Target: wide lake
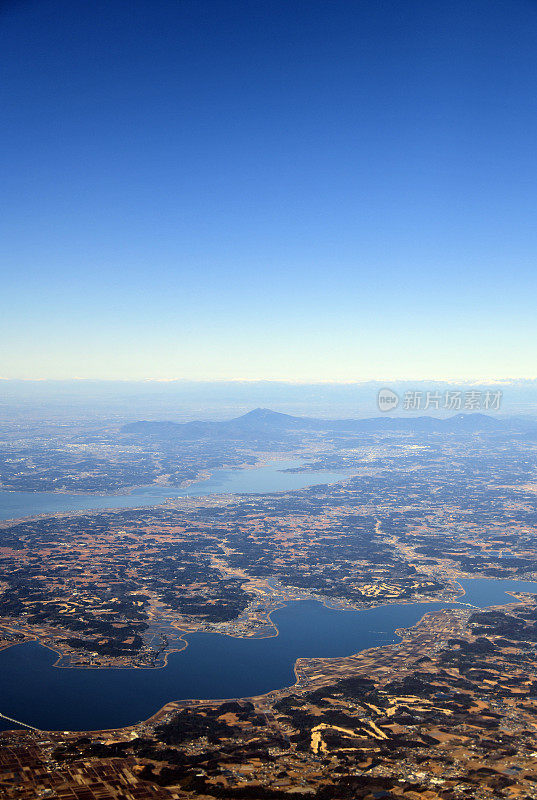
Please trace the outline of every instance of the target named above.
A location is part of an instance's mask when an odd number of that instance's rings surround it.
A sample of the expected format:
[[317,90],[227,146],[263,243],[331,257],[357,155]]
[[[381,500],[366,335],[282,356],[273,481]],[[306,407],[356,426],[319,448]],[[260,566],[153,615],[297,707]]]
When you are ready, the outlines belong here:
[[[394,629],[412,626],[428,611],[454,606],[448,603],[421,603],[385,606],[363,611],[334,611],[312,600],[291,603],[273,613],[272,618],[279,631],[278,637],[261,639],[241,639],[215,634],[187,634],[189,645],[184,651],[170,655],[167,667],[160,669],[71,669],[53,667],[57,655],[37,643],[25,643],[0,652],[0,712],[26,723],[48,730],[90,730],[127,725],[147,718],[169,701],[193,698],[221,698],[246,697],[294,684],[293,666],[297,658],[346,656],[368,648],[398,642]],[[537,593],[537,583],[519,581],[474,579],[463,582],[466,594],[460,601],[481,607],[513,601],[506,591],[518,590]],[[3,720],[0,729],[14,728],[13,724]]]
[[244,493],[268,493],[303,489],[312,485],[334,483],[347,477],[347,473],[327,471],[305,472],[285,472],[286,469],[294,469],[303,465],[303,460],[277,460],[265,466],[231,470],[215,469],[210,478],[183,488],[154,485],[136,488],[127,494],[109,495],[65,494],[41,492],[0,491],[0,520],[12,519],[44,514],[64,513],[91,510],[146,507],[161,504],[168,498],[197,497],[213,494]]

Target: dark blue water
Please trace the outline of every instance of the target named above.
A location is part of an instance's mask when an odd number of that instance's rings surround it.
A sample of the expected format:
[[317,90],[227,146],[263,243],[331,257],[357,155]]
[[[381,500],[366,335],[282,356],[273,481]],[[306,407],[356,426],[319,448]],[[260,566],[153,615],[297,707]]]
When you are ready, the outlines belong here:
[[[147,718],[168,701],[192,698],[216,698],[245,697],[292,685],[295,680],[293,668],[296,658],[346,656],[364,649],[396,642],[395,628],[412,626],[428,611],[452,606],[447,603],[394,605],[363,611],[333,611],[312,600],[292,603],[273,613],[272,618],[280,631],[278,637],[262,639],[240,639],[214,634],[188,634],[188,649],[170,656],[168,666],[160,670],[112,669],[69,669],[52,667],[57,657],[53,652],[35,643],[22,644],[0,652],[0,712],[43,729],[58,730],[90,730],[127,725]],[[504,591],[517,589],[537,593],[537,583],[493,580],[470,580],[463,583],[467,593],[461,600],[480,606],[495,605],[514,600]],[[2,729],[14,728],[12,724],[4,722]]]
[[0,520],[20,518],[29,516],[111,508],[135,508],[162,504],[167,498],[204,496],[211,494],[234,493],[266,493],[295,490],[318,484],[334,483],[348,476],[344,473],[327,471],[292,473],[281,471],[301,466],[304,461],[290,460],[274,462],[264,467],[235,470],[216,469],[210,479],[193,484],[183,489],[161,486],[149,486],[136,488],[130,494],[118,495],[91,495],[30,492],[14,492],[0,491]]

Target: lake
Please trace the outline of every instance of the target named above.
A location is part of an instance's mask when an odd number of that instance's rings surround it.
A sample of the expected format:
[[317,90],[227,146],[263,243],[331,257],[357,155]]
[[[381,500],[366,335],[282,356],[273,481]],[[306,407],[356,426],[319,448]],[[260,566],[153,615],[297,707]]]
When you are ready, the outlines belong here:
[[[368,648],[398,642],[394,629],[412,626],[428,611],[454,606],[449,603],[419,603],[385,606],[363,611],[334,611],[315,601],[299,601],[273,612],[272,618],[279,631],[278,637],[262,639],[241,639],[215,634],[199,633],[186,635],[189,645],[184,651],[170,655],[167,667],[158,670],[144,669],[69,669],[53,667],[57,655],[36,643],[24,643],[0,652],[0,712],[40,728],[52,730],[88,730],[123,726],[148,718],[168,701],[193,698],[208,699],[245,697],[292,685],[294,681],[293,665],[298,657],[329,657],[346,656]],[[506,591],[515,589],[537,593],[537,583],[520,581],[475,579],[462,582],[467,594],[460,601],[482,607],[513,601]],[[2,720],[1,729],[14,728],[13,724]]]
[[106,509],[131,508],[159,505],[169,498],[198,497],[212,494],[245,493],[257,493],[261,494],[302,489],[309,486],[337,482],[347,477],[348,473],[328,471],[290,473],[282,470],[296,468],[304,465],[303,460],[277,460],[265,466],[230,470],[216,469],[209,479],[200,481],[185,488],[180,488],[154,485],[136,488],[131,493],[115,495],[62,494],[50,492],[38,492],[0,491],[0,520],[12,519],[38,515]]

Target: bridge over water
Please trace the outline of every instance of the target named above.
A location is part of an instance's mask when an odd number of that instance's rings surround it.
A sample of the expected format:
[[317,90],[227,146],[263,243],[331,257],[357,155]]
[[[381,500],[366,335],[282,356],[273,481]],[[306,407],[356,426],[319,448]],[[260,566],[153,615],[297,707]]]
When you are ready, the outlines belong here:
[[1,713],[0,714],[0,718],[1,718],[14,723],[19,726],[32,730],[40,732],[42,730],[38,728],[20,721],[10,717]]

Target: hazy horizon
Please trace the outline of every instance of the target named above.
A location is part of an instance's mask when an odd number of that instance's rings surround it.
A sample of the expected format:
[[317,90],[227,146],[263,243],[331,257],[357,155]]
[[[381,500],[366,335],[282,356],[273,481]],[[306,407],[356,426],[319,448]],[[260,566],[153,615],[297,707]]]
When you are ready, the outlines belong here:
[[[349,383],[309,383],[270,381],[106,381],[84,380],[58,381],[50,380],[34,381],[0,380],[0,421],[30,418],[34,419],[127,420],[171,420],[182,422],[198,419],[228,419],[260,407],[293,415],[331,418],[374,417],[380,414],[377,400],[379,390],[389,388],[398,393],[401,402],[391,415],[419,415],[448,416],[458,412],[444,408],[424,408],[427,392],[438,392],[443,396],[446,391],[480,392],[483,398],[487,392],[501,391],[502,397],[499,409],[472,409],[501,416],[536,415],[537,380],[461,383],[434,381],[368,381]],[[416,410],[404,410],[403,403],[405,392],[421,391],[423,402]],[[463,403],[460,412],[470,413]]]

